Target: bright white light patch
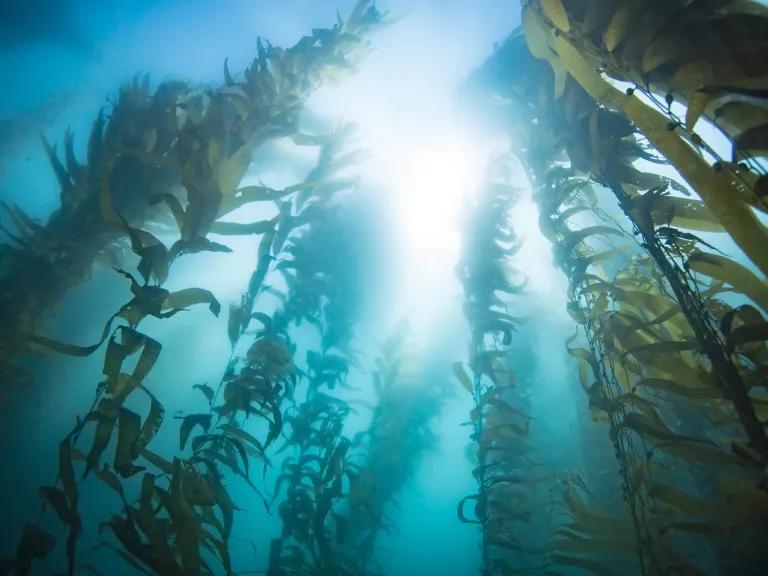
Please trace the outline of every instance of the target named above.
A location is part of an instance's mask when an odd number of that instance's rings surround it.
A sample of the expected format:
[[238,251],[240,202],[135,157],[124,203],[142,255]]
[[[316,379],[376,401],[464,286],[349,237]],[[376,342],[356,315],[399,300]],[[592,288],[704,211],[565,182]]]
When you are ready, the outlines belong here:
[[425,147],[412,150],[404,150],[404,156],[400,160],[399,171],[394,182],[408,246],[413,250],[438,256],[455,256],[460,246],[460,235],[456,225],[462,200],[476,184],[478,169],[470,151],[460,139],[444,142],[437,141]]

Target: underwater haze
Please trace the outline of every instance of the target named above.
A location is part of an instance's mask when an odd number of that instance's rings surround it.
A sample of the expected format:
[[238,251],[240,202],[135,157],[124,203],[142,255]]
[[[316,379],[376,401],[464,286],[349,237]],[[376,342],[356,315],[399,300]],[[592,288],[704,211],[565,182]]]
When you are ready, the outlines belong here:
[[0,8],[0,201],[0,574],[359,576],[486,575],[755,575],[768,573],[768,436],[768,218],[765,150],[768,11],[762,2],[417,0],[27,1],[5,0]]

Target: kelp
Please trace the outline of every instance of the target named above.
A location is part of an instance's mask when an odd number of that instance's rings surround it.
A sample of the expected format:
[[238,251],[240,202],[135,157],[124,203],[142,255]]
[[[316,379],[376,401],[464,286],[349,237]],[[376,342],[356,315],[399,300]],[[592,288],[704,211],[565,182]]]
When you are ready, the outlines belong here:
[[483,574],[506,574],[520,573],[546,563],[546,549],[529,534],[543,521],[540,498],[536,485],[546,481],[530,462],[530,416],[528,412],[528,400],[523,385],[525,365],[530,366],[532,349],[511,347],[520,321],[510,311],[520,306],[524,280],[514,264],[514,255],[520,245],[510,221],[510,213],[520,193],[509,181],[510,160],[501,156],[487,167],[486,181],[474,202],[465,224],[465,247],[457,271],[465,296],[464,310],[471,332],[469,364],[471,375],[464,369],[463,363],[454,363],[454,372],[461,385],[473,395],[475,406],[470,416],[477,459],[473,473],[478,483],[478,493],[463,498],[456,511],[461,522],[479,524],[482,534]]
[[27,524],[24,528],[15,553],[13,558],[0,557],[0,575],[12,574],[16,576],[27,576],[30,572],[34,561],[44,559],[50,554],[55,547],[55,541],[54,537],[38,526],[33,524]]
[[[128,223],[133,214],[114,200],[102,176],[97,205],[106,222],[127,238],[138,259],[139,280],[123,269],[116,270],[130,281],[132,296],[106,323],[100,341],[91,346],[77,346],[38,336],[29,338],[35,345],[76,356],[91,355],[106,342],[102,381],[90,410],[60,445],[58,486],[41,487],[40,495],[71,531],[67,542],[68,574],[76,573],[76,542],[83,529],[77,507],[81,495],[78,486],[90,472],[121,497],[122,511],[112,514],[99,526],[104,538],[98,547],[113,550],[123,561],[143,573],[166,575],[232,573],[229,542],[236,506],[225,488],[224,473],[240,476],[260,495],[251,478],[249,460],[252,455],[269,464],[265,449],[281,435],[282,415],[278,400],[260,399],[243,387],[232,361],[222,381],[222,404],[217,403],[218,393],[209,387],[198,385],[208,404],[208,413],[180,415],[180,451],[189,446],[192,455],[166,458],[148,449],[163,421],[164,407],[144,383],[161,351],[161,344],[138,330],[147,315],[164,320],[194,304],[206,304],[216,316],[221,308],[213,293],[194,287],[171,293],[162,287],[175,261],[187,254],[203,251],[221,252],[229,249],[208,239],[222,197],[235,194],[252,149],[269,136],[263,133],[224,152],[216,127],[217,107],[228,100],[231,90],[221,89],[228,94],[209,94],[213,101],[196,109],[184,106],[187,116],[181,124],[176,146],[183,148],[195,139],[194,149],[179,150],[182,183],[187,192],[186,207],[169,193],[162,197],[178,230],[178,239],[168,247],[149,231]],[[317,31],[289,52],[260,45],[258,57],[241,88],[240,105],[250,105],[245,91],[262,100],[252,111],[261,115],[265,103],[299,90],[303,95],[321,80],[325,58],[332,58],[336,67],[347,68],[351,63],[340,57],[341,46],[359,46],[358,34],[377,24],[380,16],[368,2],[358,4],[350,20],[329,31]],[[298,305],[271,318],[253,313],[265,326],[245,355],[249,380],[260,390],[288,390],[294,376],[289,339],[281,337],[290,322],[299,322],[304,309]],[[330,197],[343,187],[331,181],[338,149],[338,136],[328,137],[309,183],[290,190],[297,215],[289,224],[281,218],[248,229],[268,238],[277,232],[285,243],[291,232],[328,217]],[[239,413],[257,413],[269,420],[269,436],[263,443],[241,428],[234,418]],[[261,290],[264,274],[257,269],[244,299],[252,307]],[[139,500],[129,500],[124,479],[141,475]],[[230,329],[234,351],[251,318],[252,308],[235,329]],[[309,51],[309,72],[294,61],[287,70],[283,59],[296,60],[303,51]],[[253,126],[244,111],[230,129],[250,131]],[[134,406],[138,389],[150,400],[146,412],[140,414]],[[92,439],[87,455],[75,448],[81,437]],[[131,356],[138,356],[132,370],[124,367]],[[296,289],[289,289],[288,305],[294,304]],[[76,468],[83,466],[82,479],[77,480]],[[295,131],[294,124],[275,133]],[[277,248],[268,265],[282,253]],[[272,120],[282,113],[277,105]],[[301,104],[295,97],[290,110]],[[124,406],[130,395],[132,408]],[[276,85],[262,83],[276,78]]]
[[[592,103],[582,97],[576,117],[583,120],[570,123],[577,138],[582,138],[585,146],[579,151],[580,161],[573,161],[574,151],[568,150],[572,166],[582,170],[589,169],[590,177],[612,191],[616,196],[622,209],[643,239],[644,247],[653,259],[674,294],[702,352],[708,359],[726,397],[731,400],[753,447],[768,461],[768,438],[754,411],[744,379],[729,355],[715,323],[698,296],[695,285],[684,272],[684,262],[675,263],[673,250],[677,248],[681,257],[679,245],[682,241],[702,245],[696,237],[670,226],[676,204],[669,205],[664,211],[669,214],[668,222],[653,220],[651,209],[666,197],[664,193],[669,187],[669,180],[652,173],[642,173],[631,165],[641,154],[642,144],[635,136],[635,128],[609,108],[601,108],[602,100]],[[533,7],[527,7],[525,20],[529,46],[538,41],[542,32]],[[670,343],[652,343],[647,351],[669,349]],[[655,227],[665,223],[666,243],[655,232]],[[590,94],[595,95],[578,77],[574,76]],[[570,242],[565,239],[565,249],[570,249]],[[650,143],[660,146],[653,138],[649,137]],[[662,145],[658,151],[666,153]],[[725,258],[716,254],[715,258]],[[630,115],[629,119],[637,121]]]
[[[352,410],[348,402],[333,395],[340,388],[345,388],[349,372],[355,361],[351,348],[356,310],[356,270],[351,264],[350,241],[340,234],[339,208],[331,201],[339,188],[327,183],[297,193],[291,206],[283,210],[282,225],[294,229],[293,233],[276,234],[271,243],[280,255],[274,263],[274,273],[281,276],[286,289],[283,293],[272,291],[280,300],[280,310],[270,318],[254,314],[263,326],[262,338],[277,331],[313,329],[319,337],[319,349],[308,349],[303,368],[294,367],[293,404],[280,411],[285,439],[279,451],[290,451],[283,461],[273,489],[273,501],[278,501],[277,510],[282,526],[280,536],[271,541],[267,574],[277,575],[313,573],[320,574],[360,573],[353,555],[345,549],[348,521],[342,510],[349,495],[346,489],[356,476],[356,467],[350,458],[353,442],[342,434],[345,420]],[[308,177],[309,181],[327,177],[345,164],[333,165],[339,149],[334,141],[323,146],[318,165]],[[252,299],[243,297],[242,310],[250,310]],[[258,269],[255,273],[258,282],[264,282]],[[251,288],[262,289],[252,278]],[[304,399],[296,405],[298,393]]]
[[[575,12],[568,1],[556,2],[570,16],[559,23],[568,29],[561,29],[551,22],[542,6],[534,2],[525,7],[524,20],[529,41],[536,44],[535,53],[547,55],[561,76],[569,74],[596,100],[610,109],[623,112],[689,183],[745,253],[764,274],[768,274],[768,265],[761,249],[768,237],[765,226],[755,217],[750,208],[765,209],[765,204],[759,195],[758,178],[765,172],[758,162],[752,161],[750,151],[762,156],[759,139],[743,137],[759,132],[765,120],[765,101],[729,102],[731,98],[742,99],[743,83],[764,82],[766,65],[751,46],[748,53],[756,58],[736,57],[746,43],[753,44],[753,32],[760,35],[768,25],[768,11],[757,3],[747,1],[754,9],[746,15],[734,6],[704,3],[689,6],[683,2],[669,2],[661,12],[646,9],[645,4],[637,2],[616,3],[612,6],[593,5]],[[692,130],[707,94],[713,95],[712,104],[722,96],[722,105],[712,117],[734,141],[734,159],[747,153],[747,161],[736,164],[725,162]],[[630,90],[624,94],[594,71],[599,67],[617,78],[635,83],[637,90],[645,90],[658,111],[644,103]],[[677,118],[670,107],[676,97],[689,106],[687,122]],[[628,31],[632,12],[644,12],[645,23]],[[611,14],[611,7],[623,16],[600,23],[600,19]],[[712,167],[705,161],[704,152],[717,161]],[[653,53],[665,55],[662,59],[644,59]],[[736,119],[728,119],[731,109],[737,109]],[[655,97],[654,92],[661,92],[662,102]],[[610,35],[617,30],[622,30],[614,39]]]
[[409,365],[413,362],[412,342],[406,325],[402,325],[384,342],[372,373],[372,383],[377,397],[368,428],[354,438],[355,445],[351,457],[358,467],[350,476],[350,491],[347,503],[348,528],[345,547],[356,557],[361,574],[385,574],[388,555],[376,549],[379,538],[383,533],[391,533],[397,529],[396,511],[400,494],[413,480],[423,457],[436,447],[437,439],[430,426],[441,410],[444,391],[439,384],[429,380],[422,370],[416,370]]
[[[102,111],[93,122],[84,161],[77,160],[72,133],[66,135],[63,162],[46,140],[45,147],[60,188],[60,206],[44,224],[35,222],[16,206],[4,206],[12,224],[0,254],[2,265],[0,313],[4,320],[0,334],[0,374],[4,383],[21,382],[25,374],[16,361],[27,349],[27,336],[41,329],[45,317],[69,289],[89,278],[94,261],[120,262],[127,238],[136,252],[136,239],[129,231],[138,230],[146,271],[158,273],[149,252],[163,260],[162,248],[148,237],[147,227],[176,222],[181,232],[179,245],[171,249],[171,260],[182,251],[217,250],[225,248],[204,239],[211,227],[232,233],[234,225],[214,222],[237,207],[264,196],[239,187],[253,151],[267,141],[295,134],[300,110],[308,97],[324,80],[352,70],[365,52],[367,35],[383,22],[380,14],[369,0],[361,0],[347,19],[328,29],[317,29],[288,50],[258,40],[258,55],[240,78],[226,70],[224,85],[216,87],[196,86],[180,81],[166,81],[153,90],[147,77],[139,77],[122,87],[108,114]],[[235,228],[236,233],[265,233],[264,224],[251,229]],[[265,190],[269,197],[279,196],[281,192]],[[169,206],[170,215],[161,206]]]
[[[197,452],[192,459],[174,458],[172,462],[149,452],[148,447],[162,426],[164,410],[162,403],[150,392],[145,383],[161,351],[161,344],[138,330],[141,322],[149,313],[164,319],[174,315],[160,313],[170,293],[158,284],[150,284],[148,275],[141,286],[131,277],[135,296],[106,323],[104,333],[110,333],[104,356],[103,373],[105,380],[98,386],[92,408],[60,444],[58,484],[62,487],[42,487],[39,492],[44,501],[53,507],[62,522],[69,525],[70,534],[67,541],[68,573],[74,575],[76,568],[76,545],[82,526],[78,510],[80,495],[74,462],[82,460],[82,483],[90,472],[119,494],[123,509],[121,513],[113,514],[101,527],[110,532],[118,543],[104,542],[132,565],[139,565],[144,572],[160,574],[213,573],[201,558],[201,547],[204,540],[213,543],[219,551],[218,560],[228,573],[230,569],[226,545],[227,533],[217,537],[204,530],[206,525],[215,527],[220,524],[212,509],[218,500],[208,497],[212,484],[223,490],[215,463],[211,460],[202,465]],[[142,507],[136,508],[127,499],[122,481],[142,473]],[[95,352],[99,345],[77,348],[48,339],[38,338],[37,344],[75,355]],[[124,405],[130,396],[133,403],[138,390],[142,390],[150,402],[145,416]],[[208,293],[192,289],[193,298],[182,297],[178,303],[187,305],[200,302],[219,303]],[[86,455],[76,452],[75,445],[85,432],[91,437],[91,445]],[[114,445],[111,467],[106,461],[110,445]],[[127,361],[133,356],[139,356],[131,369]],[[127,323],[110,330],[114,321]],[[212,312],[218,312],[218,307],[211,305]]]
[[[668,474],[667,457],[690,463],[696,488],[717,497],[718,491],[694,465],[704,459],[740,466],[746,477],[760,483],[759,466],[754,467],[762,431],[749,390],[762,368],[734,355],[727,345],[728,320],[737,314],[716,296],[723,291],[723,283],[707,282],[691,273],[699,261],[732,262],[721,254],[706,252],[713,247],[687,230],[712,230],[717,211],[707,212],[693,201],[676,195],[689,193],[673,180],[639,170],[632,165],[638,159],[661,161],[636,135],[636,128],[598,95],[569,76],[571,62],[553,49],[562,37],[537,23],[542,11],[562,24],[564,11],[551,9],[556,1],[526,8],[526,33],[533,56],[547,60],[549,65],[532,60],[520,35],[513,35],[482,73],[519,107],[515,111],[519,154],[537,190],[542,232],[555,244],[555,261],[570,277],[569,311],[585,332],[588,348],[568,347],[579,362],[579,380],[588,395],[594,416],[609,422],[638,539],[643,572],[655,574],[671,570],[703,570],[686,563],[681,540],[670,538],[663,524],[672,520],[659,510],[651,486],[655,476]],[[607,245],[590,231],[613,225],[620,239],[620,224],[602,210],[599,195],[606,187],[615,195],[642,242],[639,248]],[[759,283],[731,273],[730,280],[759,294]],[[747,449],[738,435],[739,419],[751,442]],[[671,480],[684,490],[692,489],[683,474]],[[719,361],[730,366],[730,381],[713,364]],[[737,341],[760,338],[760,328],[754,328],[751,336],[741,336]],[[504,86],[503,81],[517,70],[519,80]],[[750,326],[761,326],[761,318],[750,312]],[[708,266],[710,277],[719,280],[719,267]],[[742,397],[736,398],[729,383],[735,382]],[[641,446],[647,443],[660,448],[649,452]],[[755,524],[746,532],[759,539]],[[591,213],[595,222],[585,224],[585,216]],[[756,359],[761,357],[759,350],[750,350]]]

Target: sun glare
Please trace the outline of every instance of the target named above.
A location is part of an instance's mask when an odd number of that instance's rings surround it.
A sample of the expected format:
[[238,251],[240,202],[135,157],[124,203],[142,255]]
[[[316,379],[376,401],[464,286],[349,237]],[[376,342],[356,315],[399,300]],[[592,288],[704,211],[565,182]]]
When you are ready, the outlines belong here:
[[476,184],[476,173],[475,160],[464,143],[457,138],[452,140],[435,142],[428,146],[411,150],[404,150],[395,179],[394,185],[402,218],[401,222],[408,246],[419,253],[435,257],[456,256],[460,245],[460,237],[457,221],[462,201]]

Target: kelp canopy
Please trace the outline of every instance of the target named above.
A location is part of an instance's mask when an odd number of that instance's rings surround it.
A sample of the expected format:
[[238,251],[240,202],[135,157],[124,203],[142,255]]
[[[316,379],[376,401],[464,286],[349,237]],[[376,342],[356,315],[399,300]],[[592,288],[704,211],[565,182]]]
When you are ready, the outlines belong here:
[[[18,528],[16,542],[3,543],[0,574],[64,573],[177,575],[222,574],[357,576],[388,574],[410,487],[440,446],[444,407],[458,397],[463,416],[451,424],[467,447],[468,468],[447,470],[446,478],[465,473],[473,486],[452,502],[453,523],[477,529],[478,575],[756,575],[768,572],[768,281],[766,160],[768,8],[754,1],[529,0],[522,3],[521,23],[470,77],[472,107],[492,107],[508,148],[491,156],[462,206],[462,249],[455,268],[464,320],[451,326],[465,352],[434,371],[405,328],[373,330],[364,324],[368,255],[350,223],[350,207],[364,195],[363,160],[351,126],[314,122],[311,131],[301,113],[322,82],[354,74],[387,20],[370,0],[360,0],[348,15],[283,49],[259,39],[252,64],[239,73],[223,62],[223,81],[215,86],[135,77],[93,121],[85,158],[76,157],[73,132],[66,131],[61,152],[44,137],[42,144],[59,187],[60,206],[41,224],[15,204],[3,203],[5,243],[0,246],[0,394],[31,378],[50,353],[100,359],[93,399],[56,443],[56,474],[38,488],[43,513]],[[194,392],[191,403],[157,382],[158,363],[184,364],[185,358],[170,358],[160,329],[199,305],[226,319],[221,329],[230,343],[215,380],[173,383]],[[131,292],[101,323],[100,338],[86,345],[50,337],[46,320],[70,290],[87,281],[96,262],[111,266]],[[172,283],[182,263],[203,252],[213,259],[232,251],[226,237],[255,237],[248,281],[228,308],[212,290]],[[524,267],[520,203],[534,203],[540,232],[565,280],[563,319],[542,305]],[[254,179],[252,159],[270,144],[287,140],[310,160],[302,178],[278,189]],[[554,401],[574,404],[581,416],[566,423],[548,407]],[[566,437],[580,458],[552,450],[549,437]],[[572,334],[554,342],[546,322],[556,322]],[[542,382],[562,356],[561,383]],[[255,550],[256,560],[243,553],[243,541]],[[256,172],[278,166],[272,156]],[[452,397],[444,381],[458,383]]]

